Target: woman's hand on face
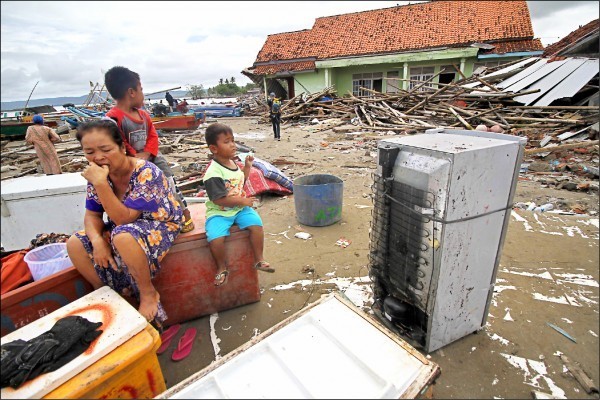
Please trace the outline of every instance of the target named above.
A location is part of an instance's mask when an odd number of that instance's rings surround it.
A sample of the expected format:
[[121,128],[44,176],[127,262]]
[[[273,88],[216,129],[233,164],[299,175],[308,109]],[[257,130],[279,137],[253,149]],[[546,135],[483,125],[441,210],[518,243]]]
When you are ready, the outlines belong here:
[[85,179],[93,185],[101,184],[102,183],[106,183],[109,173],[109,167],[106,165],[100,166],[95,163],[90,161],[88,166],[83,169],[82,175]]
[[96,264],[101,267],[104,268],[112,267],[116,272],[118,269],[117,264],[112,255],[112,249],[109,243],[101,236],[100,236],[92,242],[93,250],[93,257]]

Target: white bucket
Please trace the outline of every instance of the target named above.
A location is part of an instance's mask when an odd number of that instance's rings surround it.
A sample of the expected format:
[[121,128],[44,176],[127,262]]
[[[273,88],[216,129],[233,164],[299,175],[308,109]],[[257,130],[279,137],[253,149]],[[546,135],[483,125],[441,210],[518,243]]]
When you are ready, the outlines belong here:
[[28,266],[32,274],[34,281],[36,281],[70,267],[73,265],[68,255],[66,243],[52,243],[33,249],[25,254],[24,259]]

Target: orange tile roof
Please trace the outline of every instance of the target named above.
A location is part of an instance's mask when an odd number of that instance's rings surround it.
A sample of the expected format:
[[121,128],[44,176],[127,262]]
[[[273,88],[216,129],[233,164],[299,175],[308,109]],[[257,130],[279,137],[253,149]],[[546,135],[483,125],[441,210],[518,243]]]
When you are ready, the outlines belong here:
[[543,56],[548,57],[555,55],[564,49],[571,44],[578,41],[592,32],[600,30],[600,26],[599,19],[594,20],[572,32],[557,42],[552,44],[545,48]]
[[539,50],[538,44],[533,42],[533,31],[526,1],[437,1],[317,18],[311,30],[300,31],[269,35],[255,61],[255,65],[263,62],[307,58],[324,59],[338,57],[391,53],[440,47],[467,45],[471,43],[512,39],[522,41],[530,41],[535,50]]
[[302,30],[300,31],[290,32],[268,35],[267,40],[258,54],[257,58],[257,62],[262,61],[266,61],[292,59],[303,58],[301,54],[308,54],[311,52],[312,42],[310,36],[310,30]]
[[250,71],[254,74],[259,75],[269,74],[267,75],[275,74],[280,72],[295,71],[299,71],[314,70],[316,67],[314,61],[302,61],[298,62],[290,62],[274,64],[262,65],[257,66],[254,70]]
[[543,44],[542,44],[540,39],[534,39],[530,40],[523,40],[509,41],[490,43],[495,46],[490,52],[490,54],[502,54],[515,52],[530,51],[539,51],[544,50]]

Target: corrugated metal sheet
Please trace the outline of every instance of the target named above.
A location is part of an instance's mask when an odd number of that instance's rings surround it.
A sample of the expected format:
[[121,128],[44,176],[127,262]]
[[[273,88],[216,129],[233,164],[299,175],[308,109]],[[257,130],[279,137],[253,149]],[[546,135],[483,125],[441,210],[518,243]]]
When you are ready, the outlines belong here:
[[[585,63],[586,59],[568,59],[564,61],[562,65],[555,69],[550,73],[543,76],[535,83],[526,88],[529,90],[541,89],[539,93],[533,93],[522,96],[515,97],[514,100],[527,105],[531,104],[553,88],[567,77],[573,73]],[[550,66],[554,63],[551,63],[546,66]],[[540,69],[540,74],[543,73]]]
[[[482,76],[481,79],[488,81],[492,78],[496,78],[502,75],[508,74],[513,71],[526,66],[534,62],[539,59],[536,57],[530,57],[532,58],[527,58],[507,67],[486,75]],[[470,88],[474,88],[482,85],[479,81],[468,84],[462,85],[462,86]]]
[[526,69],[496,85],[497,88],[502,89],[515,83],[525,78],[533,73],[545,65],[548,59],[541,59]]
[[552,72],[560,67],[565,64],[567,60],[560,60],[562,61],[548,62],[543,66],[535,71],[531,74],[523,79],[511,85],[507,86],[503,86],[503,91],[510,91],[516,93],[527,88],[542,79],[543,79]]
[[[599,73],[599,60],[582,57],[573,57],[562,60],[550,62],[547,58],[538,60],[521,71],[494,85],[504,92],[516,93],[534,90],[540,91],[515,97],[514,100],[525,105],[532,105],[547,106],[557,99],[573,97],[577,93],[593,78]],[[484,80],[495,81],[489,77],[504,74],[523,66],[529,59],[480,78]],[[479,89],[470,93],[470,95],[483,95],[492,92],[478,81],[462,86]]]
[[[599,72],[599,59],[587,59],[583,64],[570,75],[553,88],[542,97],[534,103],[535,105],[544,106],[551,104],[555,100],[562,98],[567,98],[573,96]],[[518,97],[516,101],[520,101]]]

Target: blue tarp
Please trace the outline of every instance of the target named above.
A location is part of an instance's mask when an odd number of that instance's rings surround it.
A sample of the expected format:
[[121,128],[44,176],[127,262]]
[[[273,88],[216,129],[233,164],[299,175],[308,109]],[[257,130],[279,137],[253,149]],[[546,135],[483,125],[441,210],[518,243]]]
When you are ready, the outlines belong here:
[[194,113],[204,112],[207,117],[238,117],[242,115],[242,109],[238,106],[234,107],[230,107],[223,105],[204,105],[202,106],[198,106],[194,108]]

